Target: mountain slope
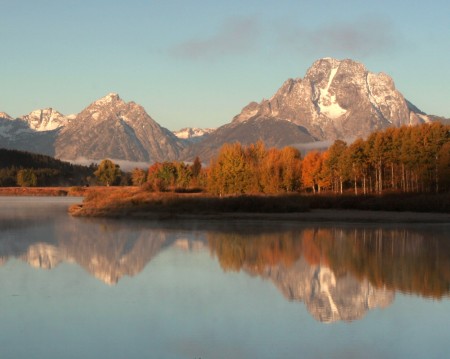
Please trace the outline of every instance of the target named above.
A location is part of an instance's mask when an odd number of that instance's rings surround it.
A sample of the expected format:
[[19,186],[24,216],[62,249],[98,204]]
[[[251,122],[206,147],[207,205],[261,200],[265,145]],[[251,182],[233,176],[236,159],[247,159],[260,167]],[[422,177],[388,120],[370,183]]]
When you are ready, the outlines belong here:
[[55,154],[53,146],[55,140],[58,134],[59,129],[48,131],[38,132],[30,128],[28,123],[21,119],[13,119],[5,113],[0,113],[0,143],[2,148],[12,149],[26,151],[52,156]]
[[230,123],[219,128],[202,141],[189,147],[183,154],[184,159],[192,160],[197,154],[204,161],[210,160],[224,143],[238,141],[245,144],[261,140],[268,146],[280,147],[318,141],[328,141],[338,139],[352,139],[366,136],[373,132],[393,126],[412,125],[436,120],[431,116],[427,115],[405,99],[395,87],[393,80],[388,75],[381,73],[377,74],[370,72],[360,63],[350,60],[338,60],[330,58],[325,58],[317,61],[309,68],[304,78],[288,79],[272,97],[259,103],[253,102],[243,108],[240,114],[236,115]]
[[158,125],[145,111],[143,107],[133,102],[126,103],[116,94],[111,93],[93,103],[77,115],[75,119],[62,129],[55,142],[56,157],[70,160],[74,160],[81,157],[96,160],[102,159],[107,157],[117,159],[132,161],[143,161],[147,162],[168,160],[177,158],[183,144],[176,136],[166,129]]
[[192,161],[197,155],[204,162],[208,161],[216,155],[223,144],[228,143],[237,142],[246,145],[262,140],[267,147],[282,147],[299,143],[311,142],[315,140],[304,128],[288,121],[274,118],[261,117],[261,118],[250,119],[241,123],[235,122],[220,127],[215,131],[209,134],[207,138],[200,142],[190,146],[182,153],[182,159]]
[[392,78],[383,73],[376,74],[368,71],[362,64],[348,59],[344,60],[338,60],[330,58],[324,58],[315,62],[307,72],[304,79],[288,79],[270,100],[264,100],[258,104],[253,102],[244,108],[241,113],[234,118],[233,122],[242,123],[250,119],[265,118],[281,118],[304,127],[312,136],[319,140],[329,140],[361,137],[365,137],[372,132],[392,126],[398,127],[402,125],[418,124],[432,120],[406,100],[400,92],[396,89]]

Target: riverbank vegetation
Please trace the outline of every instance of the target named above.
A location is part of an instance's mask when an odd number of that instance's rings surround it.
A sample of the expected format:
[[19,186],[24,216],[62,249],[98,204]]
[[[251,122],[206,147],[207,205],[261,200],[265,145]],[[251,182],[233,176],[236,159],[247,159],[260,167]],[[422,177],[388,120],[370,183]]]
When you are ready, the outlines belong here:
[[179,162],[154,163],[147,172],[137,169],[132,173],[133,184],[142,184],[152,191],[181,190],[197,188],[214,195],[238,195],[304,193],[324,193],[342,194],[351,192],[355,195],[363,194],[406,193],[431,193],[446,192],[450,190],[450,126],[445,126],[439,123],[433,123],[412,127],[391,128],[371,134],[366,140],[359,139],[348,145],[345,141],[338,140],[327,150],[322,152],[311,151],[303,158],[297,149],[288,146],[282,149],[266,148],[262,142],[246,146],[237,143],[225,144],[217,155],[206,168],[202,168],[198,157],[192,166]]
[[359,139],[349,145],[339,139],[325,152],[310,151],[303,159],[298,149],[290,147],[280,149],[266,148],[262,142],[246,146],[236,143],[224,145],[207,167],[203,167],[198,157],[193,163],[173,162],[154,163],[148,170],[136,169],[130,174],[134,189],[110,191],[100,195],[93,192],[85,198],[83,205],[71,210],[74,215],[123,215],[140,212],[175,214],[183,213],[230,212],[262,212],[277,213],[300,212],[312,209],[345,209],[432,212],[450,213],[450,127],[437,123],[411,127],[392,128],[374,133],[365,140]]

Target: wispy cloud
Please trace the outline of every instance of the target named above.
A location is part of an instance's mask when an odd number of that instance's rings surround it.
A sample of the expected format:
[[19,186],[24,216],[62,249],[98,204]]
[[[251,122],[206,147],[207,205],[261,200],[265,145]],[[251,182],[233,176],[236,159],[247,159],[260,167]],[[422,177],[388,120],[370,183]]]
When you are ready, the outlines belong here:
[[[111,158],[108,158],[111,160],[116,164],[120,166],[120,168],[124,171],[130,171],[134,169],[135,168],[140,168],[147,169],[151,164],[152,163],[144,162],[140,162],[123,160]],[[61,160],[72,163],[81,165],[88,166],[94,163],[94,164],[98,164],[102,161],[98,159],[91,159],[84,157],[78,157],[75,159],[61,159]]]
[[282,26],[278,31],[278,35],[280,42],[294,50],[298,50],[311,53],[335,53],[346,54],[349,56],[367,56],[375,53],[389,51],[396,45],[396,36],[391,22],[384,18],[367,16],[350,22],[336,22],[311,29],[298,26]]
[[170,49],[169,52],[172,56],[185,59],[198,60],[211,60],[226,56],[239,55],[251,51],[259,40],[260,32],[260,26],[256,20],[248,18],[236,18],[227,21],[215,35],[201,39],[192,39],[176,46]]

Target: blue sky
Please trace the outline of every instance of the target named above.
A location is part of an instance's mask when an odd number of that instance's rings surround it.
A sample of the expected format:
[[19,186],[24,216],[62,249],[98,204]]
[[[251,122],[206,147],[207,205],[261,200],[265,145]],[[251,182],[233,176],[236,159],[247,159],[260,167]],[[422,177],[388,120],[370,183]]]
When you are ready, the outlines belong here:
[[172,130],[187,126],[216,127],[228,122],[249,102],[271,97],[287,78],[303,77],[314,60],[323,57],[350,58],[364,63],[369,71],[386,73],[393,77],[397,88],[414,104],[427,113],[450,117],[450,4],[449,0],[423,1],[360,1],[246,0],[211,1],[201,0],[121,1],[89,0],[0,0],[1,25],[0,30],[0,110],[18,117],[38,108],[52,107],[65,114],[77,113],[92,102],[110,92],[117,92],[126,101],[134,101],[142,105],[159,124]]

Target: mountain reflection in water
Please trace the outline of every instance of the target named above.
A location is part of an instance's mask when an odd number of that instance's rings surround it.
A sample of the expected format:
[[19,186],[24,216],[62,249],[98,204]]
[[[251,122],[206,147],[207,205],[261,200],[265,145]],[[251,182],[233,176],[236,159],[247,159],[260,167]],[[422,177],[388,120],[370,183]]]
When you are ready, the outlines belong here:
[[[53,223],[45,231],[40,220],[33,221],[16,218],[14,224],[0,223],[2,230],[0,238],[0,266],[12,257],[19,258],[34,267],[50,269],[62,262],[77,263],[89,273],[107,284],[114,285],[124,276],[134,276],[141,272],[147,264],[163,250],[175,246],[185,250],[208,250],[219,262],[224,271],[239,271],[271,281],[288,300],[304,302],[313,317],[321,322],[330,322],[339,320],[350,321],[362,318],[369,309],[388,306],[393,302],[395,291],[439,299],[448,295],[450,290],[450,245],[447,238],[448,228],[430,226],[424,229],[417,227],[389,228],[341,227],[305,227],[286,223],[275,229],[275,222],[270,226],[247,222],[226,224],[178,223],[153,223],[71,219],[67,221],[60,221],[56,218],[45,218]],[[11,230],[23,229],[23,236],[12,235]]]

